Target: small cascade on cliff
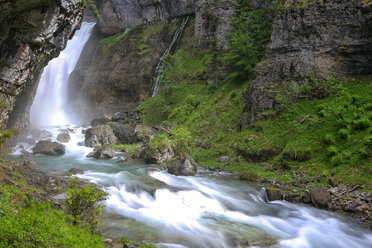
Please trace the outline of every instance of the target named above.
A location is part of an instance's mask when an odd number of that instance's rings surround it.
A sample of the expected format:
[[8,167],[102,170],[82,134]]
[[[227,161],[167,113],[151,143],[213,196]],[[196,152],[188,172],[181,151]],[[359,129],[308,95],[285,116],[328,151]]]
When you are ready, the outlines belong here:
[[69,76],[74,69],[85,44],[88,40],[95,23],[91,23],[83,22],[81,29],[76,32],[72,40],[68,41],[66,48],[62,51],[58,57],[49,62],[49,63],[45,68],[40,80],[34,102],[31,109],[31,123],[33,127],[50,126],[60,126],[68,124],[67,116],[65,114],[64,107],[66,103],[67,88],[67,84]]
[[180,26],[176,31],[174,35],[173,39],[170,45],[164,53],[162,57],[160,59],[155,70],[155,74],[154,81],[151,92],[151,96],[153,97],[157,95],[162,80],[164,76],[165,62],[170,53],[174,46],[177,42],[180,36],[183,32],[186,25],[189,19],[189,16],[185,16],[187,17],[184,17],[182,22]]

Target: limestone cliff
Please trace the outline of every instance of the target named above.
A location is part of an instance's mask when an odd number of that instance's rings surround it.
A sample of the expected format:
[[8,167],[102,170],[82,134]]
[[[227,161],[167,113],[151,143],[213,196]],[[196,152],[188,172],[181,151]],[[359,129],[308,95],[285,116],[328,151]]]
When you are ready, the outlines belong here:
[[[332,1],[321,1],[298,8],[290,7],[277,11],[272,30],[271,43],[262,62],[256,68],[256,78],[250,85],[245,94],[246,107],[242,122],[246,125],[253,125],[256,121],[272,117],[274,112],[269,110],[280,110],[280,103],[276,97],[278,93],[285,94],[290,88],[299,90],[309,74],[315,74],[321,80],[332,76],[339,77],[354,75],[372,74],[372,5],[366,6],[359,0],[352,1],[346,0],[334,0]],[[323,97],[321,91],[317,97]]]
[[43,69],[52,58],[58,56],[59,52],[64,49],[68,40],[80,26],[82,19],[83,5],[81,0],[1,0],[0,5],[0,102],[0,125],[10,128],[19,129],[27,128],[29,125],[29,111],[35,95],[38,84],[38,80]]
[[[155,69],[160,58],[171,42],[176,29],[180,26],[181,20],[180,16],[187,14],[192,15],[183,34],[188,36],[186,42],[178,41],[176,48],[184,48],[186,43],[197,51],[208,47],[217,51],[226,51],[229,46],[228,33],[231,29],[229,20],[233,12],[233,5],[231,1],[218,1],[214,2],[202,0],[196,1],[119,1],[97,1],[104,23],[98,26],[84,50],[75,70],[70,77],[68,87],[70,108],[70,113],[81,120],[89,120],[101,117],[105,114],[109,115],[122,110],[131,111],[150,95]],[[212,73],[217,70],[219,65],[213,65]],[[149,9],[154,8],[158,11],[150,12],[145,12]],[[147,15],[152,12],[154,14],[150,19]],[[128,27],[132,27],[131,31],[124,32]],[[109,36],[113,32],[117,32],[114,36]],[[215,47],[211,48],[215,40]],[[130,11],[133,7],[136,11]],[[139,14],[134,17],[134,13]],[[207,80],[207,76],[202,79]]]

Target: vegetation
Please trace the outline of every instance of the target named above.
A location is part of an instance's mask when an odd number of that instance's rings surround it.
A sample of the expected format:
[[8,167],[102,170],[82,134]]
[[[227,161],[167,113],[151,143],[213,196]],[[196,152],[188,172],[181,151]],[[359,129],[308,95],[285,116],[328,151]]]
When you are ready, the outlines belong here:
[[231,22],[233,29],[230,34],[231,40],[230,51],[224,58],[225,64],[230,68],[231,72],[229,75],[229,80],[240,82],[244,82],[248,79],[252,79],[254,75],[254,70],[256,65],[262,58],[270,41],[272,22],[273,20],[272,15],[272,9],[266,9],[252,10],[251,1],[241,0],[235,0],[235,13]]
[[[0,180],[0,247],[18,247],[22,247],[26,248],[35,247],[90,247],[104,247],[103,237],[93,232],[91,228],[85,225],[80,225],[74,224],[74,217],[65,213],[64,211],[57,209],[50,203],[34,197],[42,194],[40,190],[28,185],[19,173],[14,172],[11,165],[1,162],[1,167],[0,172],[4,181]],[[5,172],[6,168],[18,175],[13,178],[8,178],[9,173]]]
[[103,23],[103,20],[99,11],[93,0],[84,0],[83,2],[85,5],[86,6],[92,11],[94,15],[100,23]]

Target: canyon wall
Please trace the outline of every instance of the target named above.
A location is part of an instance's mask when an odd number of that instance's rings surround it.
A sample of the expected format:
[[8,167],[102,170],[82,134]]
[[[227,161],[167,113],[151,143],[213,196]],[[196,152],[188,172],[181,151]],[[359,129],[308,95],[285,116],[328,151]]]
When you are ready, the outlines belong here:
[[[245,126],[252,126],[256,121],[274,117],[277,112],[271,110],[279,110],[281,105],[277,98],[278,94],[286,95],[292,89],[300,91],[301,85],[307,82],[309,77],[316,77],[318,81],[333,77],[338,78],[353,75],[363,75],[372,74],[372,5],[367,6],[359,0],[334,0],[330,1],[316,1],[316,3],[300,7],[287,6],[284,10],[277,10],[272,30],[271,43],[262,62],[256,66],[256,78],[250,85],[245,93],[246,109],[241,123]],[[315,92],[316,97],[324,97],[323,92]]]
[[0,108],[0,125],[12,129],[27,129],[29,126],[29,113],[36,91],[41,73],[43,69],[52,58],[58,56],[59,52],[65,48],[67,42],[73,35],[76,29],[80,27],[82,19],[83,5],[81,0],[1,0],[0,5]]
[[187,0],[167,1],[119,1],[97,1],[97,5],[100,10],[104,24],[98,24],[90,40],[86,46],[76,67],[69,80],[68,90],[69,94],[69,114],[74,115],[76,120],[87,121],[107,115],[111,115],[119,111],[131,111],[150,96],[155,69],[160,58],[171,43],[175,32],[180,25],[184,15],[190,15],[191,17],[184,32],[187,36],[187,40],[179,39],[176,48],[182,48],[186,45],[192,47],[191,51],[204,49],[216,41],[216,50],[225,51],[229,48],[228,33],[231,29],[229,21],[233,12],[233,5],[231,1],[217,1],[213,2],[204,0],[194,1]]

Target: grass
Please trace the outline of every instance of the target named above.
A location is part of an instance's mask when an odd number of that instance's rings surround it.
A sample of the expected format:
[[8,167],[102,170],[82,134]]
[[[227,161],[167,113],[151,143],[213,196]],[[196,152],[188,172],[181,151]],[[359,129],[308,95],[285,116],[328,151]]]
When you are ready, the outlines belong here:
[[[194,54],[181,51],[170,60],[170,68],[165,77],[168,81],[157,96],[146,101],[140,106],[145,124],[152,125],[173,123],[190,131],[192,138],[191,153],[198,163],[206,167],[221,167],[225,170],[237,172],[252,172],[263,178],[275,178],[286,181],[290,180],[289,171],[305,172],[309,180],[316,176],[323,176],[321,183],[326,183],[330,174],[335,175],[336,182],[342,182],[348,184],[363,184],[366,190],[372,189],[372,154],[371,149],[372,135],[372,94],[371,77],[359,78],[355,81],[351,80],[347,81],[335,80],[326,82],[331,93],[329,97],[319,100],[311,100],[305,99],[295,104],[287,104],[276,118],[260,122],[252,129],[238,131],[244,106],[243,93],[249,83],[237,84],[226,82],[219,85],[209,85],[195,77],[193,67],[183,60],[187,54],[186,60],[192,61],[206,72],[208,67],[207,53]],[[222,164],[218,162],[219,156],[229,156],[231,162]]]
[[44,194],[39,190],[27,184],[20,174],[10,177],[13,171],[12,166],[3,161],[0,164],[0,172],[2,180],[0,180],[0,247],[28,247],[26,248],[35,247],[105,247],[102,236],[94,233],[90,227],[86,226],[72,224],[72,217],[61,210],[57,210],[51,203],[38,200],[34,200],[34,196]]

